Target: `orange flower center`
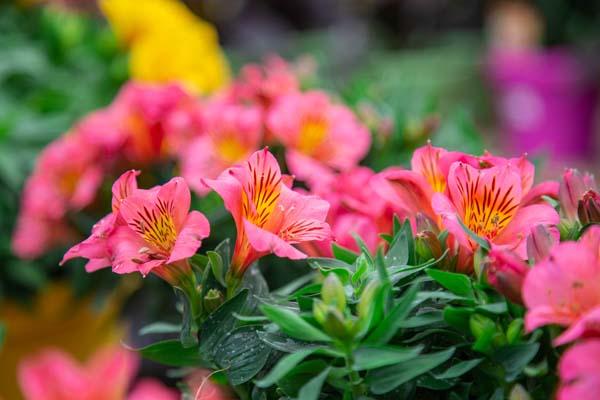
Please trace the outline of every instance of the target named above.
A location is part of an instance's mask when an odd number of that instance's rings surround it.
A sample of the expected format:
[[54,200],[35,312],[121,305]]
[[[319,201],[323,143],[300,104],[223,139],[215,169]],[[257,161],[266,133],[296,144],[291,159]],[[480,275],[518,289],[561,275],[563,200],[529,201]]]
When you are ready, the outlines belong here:
[[515,197],[511,195],[514,187],[503,188],[497,185],[495,176],[492,180],[491,184],[484,186],[482,191],[479,187],[480,182],[479,177],[474,181],[468,181],[464,187],[460,182],[458,187],[463,199],[463,207],[465,211],[464,222],[473,232],[488,239],[493,239],[510,223],[517,211],[519,203]]
[[328,125],[326,121],[320,118],[306,118],[302,124],[298,140],[297,147],[299,151],[305,154],[313,154],[325,139],[328,131]]
[[234,137],[229,136],[222,139],[216,141],[216,150],[222,159],[227,162],[232,164],[244,158],[247,152],[246,148],[239,140]]

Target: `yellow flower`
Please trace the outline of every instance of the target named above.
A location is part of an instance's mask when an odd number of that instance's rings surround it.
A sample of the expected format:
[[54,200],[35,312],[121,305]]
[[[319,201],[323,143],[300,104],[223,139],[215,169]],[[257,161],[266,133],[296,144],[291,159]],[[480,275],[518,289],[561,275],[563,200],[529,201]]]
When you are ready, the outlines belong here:
[[228,64],[218,42],[218,37],[214,27],[198,18],[187,9],[185,5],[175,0],[145,0],[142,7],[140,2],[129,0],[102,0],[101,7],[120,41],[130,49],[130,73],[132,78],[141,81],[161,83],[178,81],[186,85],[189,89],[199,93],[211,93],[228,83],[230,75]]

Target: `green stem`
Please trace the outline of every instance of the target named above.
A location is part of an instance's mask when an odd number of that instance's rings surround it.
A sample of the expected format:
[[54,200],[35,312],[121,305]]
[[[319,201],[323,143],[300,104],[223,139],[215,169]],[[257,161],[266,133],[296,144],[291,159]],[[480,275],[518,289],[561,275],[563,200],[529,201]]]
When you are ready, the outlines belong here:
[[356,399],[360,397],[364,394],[364,389],[362,383],[362,379],[359,373],[353,369],[354,361],[351,348],[346,348],[345,362],[349,377],[349,382],[351,387],[352,393],[352,398]]
[[228,300],[235,296],[241,284],[242,280],[241,278],[234,275],[230,273],[231,269],[232,268],[230,268],[226,276],[226,285],[227,283],[226,296],[227,300]]

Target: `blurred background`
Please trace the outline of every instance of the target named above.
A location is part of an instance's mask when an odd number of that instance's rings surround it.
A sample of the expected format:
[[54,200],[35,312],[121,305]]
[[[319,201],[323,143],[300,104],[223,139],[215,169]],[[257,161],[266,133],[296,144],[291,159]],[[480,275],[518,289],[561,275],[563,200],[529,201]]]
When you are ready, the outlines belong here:
[[[392,164],[407,164],[412,150],[430,138],[435,145],[478,154],[487,149],[509,156],[527,152],[541,168],[541,175],[556,176],[566,165],[598,170],[600,62],[600,2],[587,0],[474,1],[469,0],[185,0],[188,10],[214,27],[233,75],[247,62],[260,62],[266,55],[277,54],[291,62],[307,87],[327,88],[352,107],[364,122],[376,124],[380,133],[365,163],[378,170]],[[15,381],[15,366],[25,356],[47,345],[62,347],[79,359],[85,359],[100,344],[120,339],[161,315],[173,315],[172,291],[155,278],[147,278],[142,289],[139,277],[116,280],[108,270],[88,275],[80,265],[57,268],[66,247],[59,247],[35,259],[23,260],[12,253],[11,243],[23,185],[43,147],[70,129],[83,115],[110,103],[123,83],[135,75],[135,54],[114,16],[109,25],[100,6],[93,1],[77,0],[4,2],[0,3],[0,322],[0,398],[19,399]],[[145,2],[123,0],[121,19],[145,14]],[[282,270],[269,265],[268,282],[276,288]],[[151,363],[143,365],[143,375],[164,375]],[[127,342],[142,346],[148,339],[135,335]],[[146,69],[159,68],[150,62]]]

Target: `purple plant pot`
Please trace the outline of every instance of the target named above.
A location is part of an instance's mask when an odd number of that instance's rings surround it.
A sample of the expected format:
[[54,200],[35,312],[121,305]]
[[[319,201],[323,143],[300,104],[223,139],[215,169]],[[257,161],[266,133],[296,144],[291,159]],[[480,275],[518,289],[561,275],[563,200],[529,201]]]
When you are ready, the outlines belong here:
[[594,152],[594,128],[598,97],[598,82],[594,81],[580,62],[565,50],[557,50],[543,51],[496,51],[488,58],[487,71],[495,93],[496,106],[502,134],[499,142],[509,151],[519,153],[542,154],[550,156],[555,161],[588,159]]

